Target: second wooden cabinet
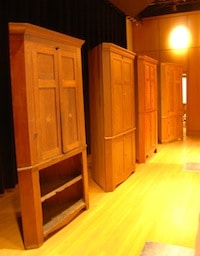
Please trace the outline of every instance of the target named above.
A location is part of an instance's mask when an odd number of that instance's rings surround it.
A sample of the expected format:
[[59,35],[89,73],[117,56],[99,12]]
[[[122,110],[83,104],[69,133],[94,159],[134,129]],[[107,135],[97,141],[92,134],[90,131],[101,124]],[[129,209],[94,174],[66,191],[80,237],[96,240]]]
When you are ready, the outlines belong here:
[[158,137],[158,122],[157,113],[158,109],[157,90],[157,60],[151,58],[145,55],[139,55],[136,60],[137,66],[136,70],[137,75],[136,84],[137,82],[136,91],[137,91],[136,96],[137,101],[136,102],[136,113],[137,118],[136,119],[137,123],[136,138],[136,158],[138,162],[145,162],[147,157],[153,153],[157,151]]
[[127,178],[135,169],[135,113],[134,90],[134,62],[135,54],[123,48],[111,43],[103,43],[93,48],[89,53],[90,100],[91,143],[92,165],[92,178],[106,191],[112,191],[119,184]]

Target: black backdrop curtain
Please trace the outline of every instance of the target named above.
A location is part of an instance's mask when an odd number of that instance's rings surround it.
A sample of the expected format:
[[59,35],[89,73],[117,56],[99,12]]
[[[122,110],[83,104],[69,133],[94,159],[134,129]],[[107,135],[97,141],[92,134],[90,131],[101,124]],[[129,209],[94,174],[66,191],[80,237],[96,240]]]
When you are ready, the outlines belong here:
[[17,177],[15,157],[14,137],[13,133],[12,112],[11,85],[10,80],[9,57],[8,34],[8,22],[26,22],[41,26],[66,34],[86,40],[82,50],[84,99],[85,103],[86,136],[89,151],[90,151],[89,130],[89,110],[88,87],[88,78],[87,53],[89,49],[102,42],[111,42],[126,48],[126,20],[125,15],[106,0],[19,0],[7,0],[0,2],[0,89],[0,164],[0,195],[7,188],[13,188],[17,183]]

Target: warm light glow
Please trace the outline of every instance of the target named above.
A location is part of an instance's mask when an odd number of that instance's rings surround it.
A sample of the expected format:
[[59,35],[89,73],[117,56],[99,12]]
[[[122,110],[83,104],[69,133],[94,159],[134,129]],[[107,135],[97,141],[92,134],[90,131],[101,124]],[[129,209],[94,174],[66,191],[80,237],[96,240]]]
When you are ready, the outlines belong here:
[[185,26],[178,26],[171,32],[170,37],[170,44],[173,49],[183,49],[188,48],[190,41],[190,34],[188,30]]

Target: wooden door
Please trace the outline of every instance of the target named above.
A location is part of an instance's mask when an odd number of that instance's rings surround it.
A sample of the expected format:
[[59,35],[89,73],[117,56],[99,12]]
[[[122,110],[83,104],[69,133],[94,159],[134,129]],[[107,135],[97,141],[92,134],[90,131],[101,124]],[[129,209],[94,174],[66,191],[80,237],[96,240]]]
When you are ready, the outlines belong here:
[[111,103],[111,108],[112,114],[111,113],[112,122],[112,135],[116,135],[122,132],[123,130],[123,80],[123,75],[122,71],[123,59],[119,54],[111,53]]
[[135,146],[134,148],[135,142],[135,132],[132,132],[125,135],[124,136],[124,177],[127,178],[133,171],[134,173],[135,167],[135,163],[136,159],[135,154]]
[[80,146],[80,133],[79,102],[78,85],[79,87],[77,63],[77,58],[76,51],[70,50],[67,51],[59,50],[59,62],[60,82],[59,80],[60,86],[60,90],[61,112],[61,120],[62,134],[63,152],[65,153]]
[[58,76],[57,53],[55,48],[46,46],[33,44],[32,48],[33,58],[33,82],[34,86],[33,91],[35,98],[35,105],[36,127],[37,133],[33,135],[37,145],[38,159],[43,160],[48,159],[57,155],[61,153],[60,121],[60,108],[59,99]]
[[145,111],[152,110],[158,109],[157,108],[157,87],[156,82],[157,84],[157,80],[156,76],[157,76],[156,70],[156,66],[157,65],[146,62],[145,63],[145,85],[144,92],[145,90],[145,95],[143,95],[145,98]]
[[145,157],[148,155],[148,151],[152,148],[152,124],[151,111],[150,113],[146,113],[145,116],[145,128],[144,126],[145,132],[145,154],[144,158]]
[[181,65],[173,63],[161,63],[161,71],[160,88],[161,96],[160,101],[161,111],[160,113],[161,125],[159,133],[160,135],[159,141],[163,143],[179,139],[183,137],[183,122],[182,118],[183,114],[182,93],[182,69]]
[[149,62],[145,62],[145,87],[144,89],[145,93],[144,97],[145,105],[144,103],[145,109],[145,128],[144,126],[146,139],[145,148],[145,153],[147,157],[149,152],[150,151],[156,148],[157,142],[157,70],[156,65]]
[[123,59],[123,93],[122,91],[123,99],[123,130],[126,131],[133,128],[135,125],[135,112],[134,93],[134,75],[133,60],[125,57]]
[[125,57],[123,57],[117,54],[111,53],[111,73],[112,71],[111,78],[111,86],[112,94],[111,92],[112,102],[112,118],[113,136],[127,130],[133,128],[135,122],[134,117],[134,94],[133,81],[134,77],[133,60]]
[[125,135],[119,137],[115,139],[113,139],[112,146],[112,164],[113,172],[114,184],[119,184],[127,178],[135,169],[135,153],[134,149],[135,141],[135,136],[133,132],[132,132]]
[[121,136],[113,140],[112,143],[112,166],[113,174],[114,186],[115,186],[120,183],[124,180],[124,141],[123,136]]

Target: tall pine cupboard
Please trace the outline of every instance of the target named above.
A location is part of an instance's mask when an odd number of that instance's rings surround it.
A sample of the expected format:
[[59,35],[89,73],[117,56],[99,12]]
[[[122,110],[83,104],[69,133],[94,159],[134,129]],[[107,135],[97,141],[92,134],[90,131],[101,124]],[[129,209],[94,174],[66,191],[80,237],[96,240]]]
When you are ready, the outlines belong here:
[[137,83],[136,90],[136,114],[137,118],[136,119],[137,123],[136,136],[136,157],[137,161],[141,163],[145,162],[147,157],[151,156],[155,152],[157,152],[158,136],[158,97],[157,88],[158,90],[157,82],[158,84],[157,77],[157,60],[145,55],[138,55],[136,60],[137,80],[136,85]]
[[160,120],[159,139],[160,143],[165,143],[183,138],[183,114],[182,91],[182,65],[175,63],[164,63],[164,62],[160,64],[160,82],[159,86],[160,94],[160,112],[159,116]]
[[117,185],[124,181],[135,169],[135,103],[134,80],[134,63],[135,53],[111,43],[102,43],[89,51],[89,70],[90,112],[91,134],[92,178],[106,191],[113,191]]
[[9,23],[9,29],[11,76],[15,142],[21,210],[24,244],[27,249],[40,246],[46,237],[68,223],[83,210],[88,208],[88,194],[87,161],[84,120],[81,61],[81,47],[84,41],[27,23]]

